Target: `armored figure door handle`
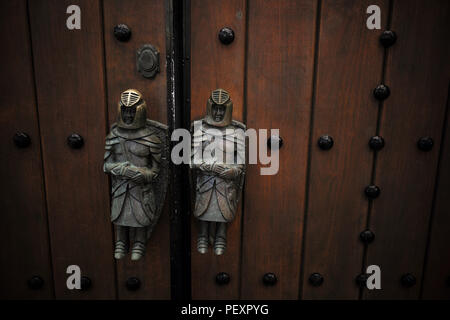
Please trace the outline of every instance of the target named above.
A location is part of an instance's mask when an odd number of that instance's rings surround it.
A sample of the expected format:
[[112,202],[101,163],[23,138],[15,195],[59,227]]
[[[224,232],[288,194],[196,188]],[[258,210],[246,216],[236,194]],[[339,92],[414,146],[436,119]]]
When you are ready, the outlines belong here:
[[[237,210],[237,206],[243,185],[245,170],[245,125],[232,119],[232,111],[233,103],[228,93],[221,88],[213,91],[207,102],[206,118],[193,122],[192,126],[193,134],[191,168],[196,195],[194,215],[199,221],[199,232],[197,242],[197,248],[200,253],[206,253],[210,244],[214,246],[215,255],[221,255],[225,252],[227,236],[226,231],[228,222],[233,221]],[[207,150],[213,150],[214,156],[202,158]]]
[[147,119],[147,105],[141,93],[133,88],[122,92],[118,106],[118,121],[112,125],[111,130],[106,139],[103,171],[111,176],[112,183],[111,198],[111,220],[116,226],[115,259],[122,259],[126,254],[132,241],[131,260],[138,260],[145,254],[146,244],[157,223],[163,207],[168,181],[168,163],[169,155],[168,129],[166,125]]

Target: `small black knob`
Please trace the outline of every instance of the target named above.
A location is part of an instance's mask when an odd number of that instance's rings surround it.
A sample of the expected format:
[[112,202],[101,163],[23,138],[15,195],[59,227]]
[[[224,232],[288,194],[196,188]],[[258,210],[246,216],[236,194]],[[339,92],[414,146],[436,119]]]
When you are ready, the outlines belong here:
[[397,36],[395,32],[390,30],[385,30],[380,36],[379,40],[382,45],[386,48],[390,47],[391,46],[396,42]]
[[375,88],[373,92],[374,97],[378,100],[384,100],[389,97],[390,93],[390,91],[389,87],[383,84],[381,84]]
[[366,287],[367,283],[367,278],[368,280],[369,275],[365,273],[361,273],[363,274],[359,274],[355,279],[356,284],[360,287],[362,288]]
[[44,280],[39,276],[32,276],[27,282],[28,285],[30,289],[35,290],[41,289],[42,288],[44,284]]
[[263,281],[264,285],[269,286],[274,286],[276,284],[277,280],[277,278],[275,274],[273,273],[265,273],[263,277]]
[[403,286],[408,288],[414,286],[416,283],[416,277],[409,273],[405,273],[407,274],[402,275],[401,279],[401,283]]
[[450,287],[450,276],[448,276],[446,280],[446,283],[447,287]]
[[374,233],[370,230],[365,230],[360,233],[360,239],[363,243],[368,244],[374,241],[375,237]]
[[379,187],[375,185],[370,185],[365,188],[365,193],[368,198],[373,199],[377,198],[380,194],[381,191]]
[[70,147],[74,149],[79,149],[84,145],[84,141],[83,137],[78,134],[74,133],[70,135],[69,135],[67,139],[67,142]]
[[126,284],[127,289],[131,291],[135,291],[139,289],[141,285],[141,281],[137,278],[135,277],[131,277],[127,279]]
[[309,283],[314,286],[321,286],[324,281],[324,280],[323,276],[319,273],[312,273],[309,277]]
[[14,134],[13,140],[16,146],[20,148],[24,148],[28,147],[31,143],[31,139],[30,139],[29,135],[23,132],[18,132]]
[[432,138],[430,137],[422,137],[418,140],[417,144],[418,148],[423,151],[430,151],[432,148],[434,143]]
[[227,45],[231,44],[234,40],[235,37],[234,32],[231,28],[227,27],[223,27],[219,32],[218,37],[222,44]]
[[224,272],[221,272],[216,275],[216,283],[219,285],[225,285],[229,283],[230,282],[230,278],[229,274]]
[[131,36],[131,31],[129,27],[127,25],[123,24],[118,24],[120,25],[116,25],[113,30],[115,38],[120,41],[123,42],[125,42],[129,40]]
[[282,147],[283,143],[283,142],[282,138],[278,136],[273,135],[269,137],[267,141],[267,146],[270,150],[272,142],[276,147],[276,144],[278,144],[278,148],[275,147],[274,150],[276,150]]
[[333,138],[330,136],[328,135],[324,135],[320,137],[318,141],[318,146],[323,150],[327,150],[331,149],[334,143]]
[[80,280],[81,284],[81,290],[85,291],[91,288],[92,284],[92,282],[90,278],[86,276],[82,276]]
[[380,136],[372,136],[369,141],[369,145],[371,149],[376,151],[380,150],[384,147],[385,143],[383,138]]

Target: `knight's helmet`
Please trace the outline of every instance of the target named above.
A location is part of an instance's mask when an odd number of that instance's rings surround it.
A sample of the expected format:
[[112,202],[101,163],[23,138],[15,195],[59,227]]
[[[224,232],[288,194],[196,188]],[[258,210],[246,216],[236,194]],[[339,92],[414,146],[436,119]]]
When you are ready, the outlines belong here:
[[[224,127],[230,125],[232,121],[232,115],[233,103],[227,91],[219,88],[213,91],[210,97],[207,102],[207,110],[205,119],[208,124],[219,127]],[[215,105],[224,105],[226,109],[225,110],[225,114],[221,122],[216,122],[212,116],[212,107]]]
[[[121,93],[120,100],[118,104],[118,118],[117,125],[122,128],[129,129],[136,129],[140,128],[145,127],[146,123],[147,113],[147,107],[142,95],[140,92],[134,89],[129,89]],[[127,113],[130,119],[130,114],[135,116],[132,120],[123,118]]]

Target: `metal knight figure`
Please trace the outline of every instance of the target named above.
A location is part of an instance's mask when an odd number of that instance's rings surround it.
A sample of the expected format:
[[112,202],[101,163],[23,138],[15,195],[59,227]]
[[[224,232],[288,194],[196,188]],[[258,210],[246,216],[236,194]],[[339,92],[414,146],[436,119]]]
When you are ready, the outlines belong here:
[[[215,255],[223,255],[226,249],[226,236],[227,223],[232,221],[235,216],[238,202],[242,190],[245,172],[245,125],[232,119],[232,113],[233,103],[228,93],[221,88],[213,91],[207,102],[206,118],[192,122],[193,134],[191,167],[196,194],[194,216],[199,219],[199,230],[197,244],[198,251],[203,254],[207,252],[209,244],[213,244]],[[207,159],[203,156],[214,144],[214,149],[211,153],[211,157]]]
[[133,244],[131,250],[131,260],[138,260],[145,254],[146,244],[160,216],[164,202],[168,178],[168,129],[166,125],[147,119],[147,107],[140,91],[129,89],[122,93],[118,105],[118,121],[112,125],[111,130],[106,139],[104,162],[103,172],[110,174],[112,183],[111,196],[111,220],[116,226],[116,237],[114,257],[121,260],[127,254],[131,241]]

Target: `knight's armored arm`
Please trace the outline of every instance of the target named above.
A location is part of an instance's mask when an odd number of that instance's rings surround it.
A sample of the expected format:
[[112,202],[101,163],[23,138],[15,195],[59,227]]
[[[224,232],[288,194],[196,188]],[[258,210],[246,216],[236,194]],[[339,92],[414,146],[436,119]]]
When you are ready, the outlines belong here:
[[127,162],[119,162],[113,163],[109,162],[105,162],[104,164],[104,168],[103,169],[105,173],[107,173],[111,174],[115,176],[126,176],[126,171],[129,166],[129,163]]
[[205,162],[200,159],[196,159],[196,153],[200,153],[200,157],[201,155],[201,147],[200,149],[195,141],[192,145],[191,154],[190,164],[189,164],[191,169],[198,169],[198,170],[206,172],[219,174],[223,169],[215,163],[209,163]]
[[227,166],[224,171],[219,175],[222,177],[228,179],[234,179],[236,178],[243,173],[244,167],[244,165],[227,165]]
[[238,177],[244,172],[245,168],[245,139],[238,139],[238,141],[235,146],[237,152],[235,156],[235,163],[227,164],[223,165],[224,169],[220,174],[221,177],[227,179],[234,179]]
[[138,172],[142,174],[145,179],[145,183],[149,183],[153,181],[158,175],[160,171],[161,155],[161,148],[162,144],[158,137],[155,136],[151,138],[151,144],[149,145],[151,160],[151,168],[143,167],[137,168]]
[[139,167],[130,164],[126,168],[127,172],[127,176],[137,183],[144,183],[146,184],[152,182],[158,175],[160,171],[161,155],[161,142],[158,137],[152,135],[147,142],[150,142],[148,146],[150,153],[150,159],[151,167],[143,166],[144,167]]
[[151,168],[144,167],[142,171],[145,177],[147,183],[148,183],[154,180],[158,175],[160,171],[161,153],[161,152],[160,148],[154,148],[150,147],[152,159],[152,164]]
[[125,161],[126,162],[117,162],[113,161],[115,160],[114,154],[112,150],[113,146],[108,144],[105,147],[104,163],[103,170],[106,173],[111,174],[115,176],[124,176],[126,168],[129,166],[129,162]]
[[197,169],[204,172],[216,174],[218,175],[225,170],[226,170],[225,165],[214,163],[209,163],[203,162],[199,164],[197,164],[192,161],[191,160],[190,167],[192,169]]

